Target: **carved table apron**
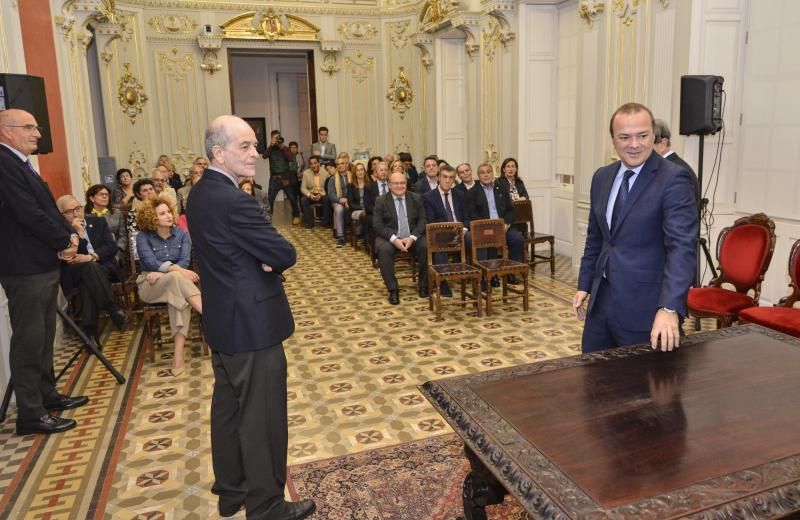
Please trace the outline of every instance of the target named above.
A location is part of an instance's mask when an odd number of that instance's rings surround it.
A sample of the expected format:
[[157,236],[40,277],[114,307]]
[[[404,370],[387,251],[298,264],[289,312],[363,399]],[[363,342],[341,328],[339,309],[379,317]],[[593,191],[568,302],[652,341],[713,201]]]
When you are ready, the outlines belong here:
[[800,340],[758,326],[745,325],[684,337],[680,349],[667,353],[651,350],[648,346],[633,346],[428,382],[419,388],[463,440],[472,469],[464,484],[465,515],[469,520],[486,519],[484,505],[501,502],[507,491],[535,518],[780,518],[800,510]]

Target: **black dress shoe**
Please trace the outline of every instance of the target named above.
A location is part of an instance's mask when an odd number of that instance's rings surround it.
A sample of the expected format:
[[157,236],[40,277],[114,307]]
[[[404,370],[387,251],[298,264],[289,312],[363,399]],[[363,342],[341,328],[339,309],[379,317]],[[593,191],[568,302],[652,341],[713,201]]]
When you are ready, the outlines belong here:
[[393,305],[398,305],[400,302],[399,295],[399,291],[395,290],[393,291],[389,291],[388,302]]
[[311,515],[316,509],[316,503],[312,500],[304,500],[296,502],[290,502],[283,500],[268,511],[266,518],[270,520],[301,520]]
[[420,298],[428,298],[429,294],[428,288],[426,287],[420,287],[418,291],[418,294]]
[[243,509],[244,505],[244,502],[235,502],[227,500],[219,499],[218,505],[218,509],[220,516],[225,517],[229,517],[233,516]]
[[16,433],[19,435],[60,433],[76,427],[77,423],[73,420],[49,415],[44,415],[40,418],[31,420],[17,419],[16,426]]
[[89,402],[89,398],[86,396],[75,396],[75,397],[60,395],[58,400],[44,403],[45,408],[50,411],[56,411],[76,408],[84,405]]
[[452,297],[453,295],[452,291],[449,286],[446,282],[444,282],[440,284],[440,293],[441,297]]
[[117,328],[121,331],[127,325],[130,319],[126,313],[121,310],[122,309],[117,308],[109,312],[110,318]]

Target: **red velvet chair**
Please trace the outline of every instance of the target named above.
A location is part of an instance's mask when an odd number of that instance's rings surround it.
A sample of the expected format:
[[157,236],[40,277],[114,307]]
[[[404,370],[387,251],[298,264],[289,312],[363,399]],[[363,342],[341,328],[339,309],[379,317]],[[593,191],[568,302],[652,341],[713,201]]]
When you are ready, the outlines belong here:
[[[688,307],[690,315],[697,318],[716,318],[718,328],[731,326],[738,318],[739,312],[746,308],[758,306],[761,284],[772,257],[776,239],[774,222],[762,212],[737,219],[733,225],[722,230],[719,236],[717,246],[717,259],[720,270],[719,276],[709,282],[708,286],[690,289],[688,296]],[[723,289],[722,284],[732,285],[735,290]],[[751,290],[753,295],[748,295]]]
[[739,317],[740,322],[752,323],[764,326],[800,338],[800,308],[793,308],[794,304],[800,300],[800,239],[794,243],[790,254],[789,267],[789,273],[791,281],[792,294],[783,298],[774,307],[754,307],[746,309],[740,312]]

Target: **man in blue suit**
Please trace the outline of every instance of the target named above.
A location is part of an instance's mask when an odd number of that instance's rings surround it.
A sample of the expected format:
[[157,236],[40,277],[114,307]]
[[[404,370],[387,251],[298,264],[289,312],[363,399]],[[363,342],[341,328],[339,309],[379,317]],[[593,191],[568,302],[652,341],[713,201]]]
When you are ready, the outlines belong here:
[[[585,319],[582,347],[583,353],[614,347],[649,342],[653,349],[670,350],[680,345],[680,322],[686,315],[686,299],[695,271],[698,220],[694,182],[691,173],[654,153],[654,119],[649,109],[637,103],[629,103],[618,108],[611,118],[610,129],[615,150],[621,160],[597,170],[592,179],[591,202],[584,255],[581,261],[578,289],[573,299],[573,308],[578,319]],[[587,310],[582,307],[590,293],[591,297]]]
[[[438,187],[428,192],[423,195],[423,203],[428,223],[445,222],[460,222],[463,226],[465,245],[466,249],[470,247],[469,228],[469,220],[467,215],[464,197],[463,193],[453,189],[456,173],[455,168],[445,164],[438,172]],[[451,297],[453,293],[446,282],[441,282],[440,293],[442,297]],[[447,253],[436,253],[433,258],[434,264],[442,264],[447,263]],[[464,262],[465,258],[460,260]]]
[[296,263],[296,250],[265,219],[255,199],[238,188],[240,180],[254,177],[258,156],[255,133],[245,121],[235,116],[220,116],[212,122],[206,132],[205,149],[212,165],[203,173],[203,181],[193,188],[186,211],[202,281],[203,323],[205,336],[213,351],[212,362],[215,380],[211,406],[211,431],[212,459],[215,481],[211,491],[219,496],[218,508],[221,516],[233,516],[244,506],[248,520],[299,520],[312,514],[315,508],[314,501],[287,502],[284,497],[288,436],[287,413],[287,364],[282,342],[294,333],[294,322],[282,281],[282,273]]

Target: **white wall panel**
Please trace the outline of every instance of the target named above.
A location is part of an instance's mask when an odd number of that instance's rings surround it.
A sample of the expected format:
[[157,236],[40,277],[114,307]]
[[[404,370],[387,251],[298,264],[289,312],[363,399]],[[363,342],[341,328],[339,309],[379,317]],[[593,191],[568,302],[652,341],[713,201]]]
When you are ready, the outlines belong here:
[[437,59],[441,65],[437,79],[437,149],[439,156],[447,158],[459,158],[467,156],[467,136],[469,120],[466,108],[466,58],[462,39],[438,39],[437,44]]

